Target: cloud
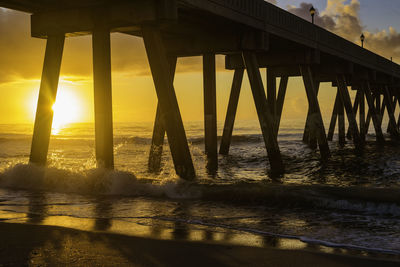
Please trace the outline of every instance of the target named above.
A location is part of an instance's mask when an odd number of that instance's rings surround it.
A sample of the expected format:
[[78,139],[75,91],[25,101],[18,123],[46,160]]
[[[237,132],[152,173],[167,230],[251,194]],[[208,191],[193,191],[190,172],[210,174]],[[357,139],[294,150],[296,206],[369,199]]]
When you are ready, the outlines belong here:
[[29,22],[30,24],[29,16],[23,13],[17,12],[12,12],[6,9],[0,9],[0,49],[1,53],[0,62],[0,83],[10,81],[16,78],[24,78],[40,77],[41,65],[43,60],[44,48],[43,50],[44,41],[39,39],[34,39],[30,37]]
[[[305,2],[301,3],[299,7],[293,6],[291,5],[287,7],[287,10],[292,13],[308,21],[312,20],[311,19],[309,10],[313,5],[309,3],[303,3]],[[319,11],[317,9],[314,18],[315,24],[320,26],[329,30],[333,30],[335,28],[336,24],[332,17],[331,17],[327,15],[321,15]]]
[[[360,2],[357,0],[351,0],[350,2],[346,0],[327,0],[327,4],[326,9],[321,12],[317,11],[315,17],[315,23],[319,26],[331,31],[348,40],[359,44],[360,40],[359,39],[362,32],[366,36],[364,47],[376,53],[388,58],[392,57],[396,60],[400,60],[400,33],[391,26],[388,31],[384,30],[375,33],[367,31],[363,25],[359,16],[360,6]],[[288,11],[307,20],[310,20],[309,10],[312,4],[302,2],[299,7],[291,6],[286,7]]]
[[265,0],[265,1],[275,5],[277,4],[277,0]]

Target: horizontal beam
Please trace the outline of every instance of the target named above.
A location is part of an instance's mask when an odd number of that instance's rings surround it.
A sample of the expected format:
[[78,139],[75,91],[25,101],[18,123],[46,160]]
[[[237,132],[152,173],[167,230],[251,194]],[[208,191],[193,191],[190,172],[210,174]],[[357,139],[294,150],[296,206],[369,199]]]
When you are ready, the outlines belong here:
[[[318,50],[306,50],[308,51],[292,52],[281,52],[273,51],[265,53],[266,52],[257,53],[257,63],[260,68],[279,66],[293,65],[297,66],[300,64],[320,64],[320,54]],[[230,70],[238,68],[244,68],[243,60],[240,54],[234,55],[227,55],[225,61],[225,67]]]
[[[248,50],[267,51],[269,47],[269,37],[266,33],[253,31],[248,29],[244,32],[241,31],[229,32],[222,30],[217,31],[193,26],[191,35],[182,35],[176,34],[170,35],[166,33],[164,38],[168,51],[167,49],[168,54],[181,57],[202,55],[207,53],[222,54],[237,53],[243,50]],[[180,28],[182,25],[172,25],[176,28]]]
[[31,15],[31,33],[32,37],[45,38],[50,35],[63,33],[67,36],[73,36],[86,35],[92,32],[96,24],[108,28],[112,31],[117,31],[121,32],[137,30],[142,23],[151,21],[164,20],[177,20],[177,10],[176,1],[160,0],[156,0],[140,1],[136,0],[132,1],[105,5],[100,5],[92,7],[87,7],[50,11],[38,12]]

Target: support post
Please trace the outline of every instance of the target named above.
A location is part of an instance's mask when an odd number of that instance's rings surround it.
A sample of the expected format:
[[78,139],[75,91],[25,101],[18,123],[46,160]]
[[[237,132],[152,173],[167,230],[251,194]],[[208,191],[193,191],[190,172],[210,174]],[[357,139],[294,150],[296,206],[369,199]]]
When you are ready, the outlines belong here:
[[205,140],[205,150],[207,157],[207,169],[211,172],[215,172],[218,167],[217,135],[216,93],[216,75],[215,54],[209,53],[211,54],[203,54],[203,74],[204,96],[204,118]]
[[275,135],[278,136],[279,129],[281,120],[284,102],[285,97],[287,89],[288,79],[289,77],[286,75],[282,76],[281,75],[280,81],[279,88],[276,105],[276,112],[275,131]]
[[381,103],[381,96],[379,91],[377,91],[376,98],[375,97],[376,105],[376,109],[379,117],[381,124],[382,122],[383,116],[382,112]]
[[340,95],[339,87],[338,86],[338,91],[337,93],[339,97],[339,101],[338,106],[339,106],[338,113],[338,118],[339,116],[338,122],[339,144],[340,146],[344,146],[346,144],[345,127],[345,115],[343,101],[341,96]]
[[334,132],[337,120],[339,107],[339,98],[338,91],[335,98],[335,101],[334,106],[332,114],[329,128],[328,133],[327,139],[328,141],[332,141],[333,139]]
[[[317,141],[314,130],[312,130],[312,125],[310,125],[310,119],[311,111],[309,106],[308,111],[306,121],[304,129],[303,138],[303,142],[309,144],[310,148],[315,149],[316,149],[317,145]],[[320,83],[319,82],[315,82],[315,87],[317,98],[318,96]]]
[[[163,120],[164,120],[160,106],[158,102],[157,106],[156,115],[153,129],[152,142],[149,155],[148,168],[149,172],[158,173],[161,169],[161,161],[163,149],[164,140],[165,132],[165,128]],[[169,64],[171,71],[171,76],[172,84],[174,79],[177,59],[174,55],[168,58]]]
[[40,165],[45,165],[47,160],[47,156],[52,125],[53,115],[52,107],[55,101],[56,97],[61,63],[65,37],[62,35],[49,36],[47,40],[45,55],[38,100],[31,149],[30,158],[30,162]]
[[188,179],[193,179],[195,176],[195,172],[182,120],[171,77],[170,65],[167,58],[166,49],[159,29],[153,25],[142,25],[142,32],[148,58],[153,78],[158,99],[164,118],[164,123],[176,172],[181,178]]
[[269,107],[272,117],[274,120],[275,123],[276,121],[276,77],[272,69],[273,68],[267,68],[267,75],[266,79],[267,91],[267,99]]
[[[394,96],[394,100],[392,96],[391,99],[392,101],[393,99],[392,103],[393,113],[394,115],[397,107],[397,105],[398,99],[397,101],[397,96]],[[389,129],[392,127],[394,127],[398,132],[399,130],[397,126],[397,121],[396,124],[393,126],[391,122],[389,121],[388,127],[387,128],[387,132],[388,132],[392,131]]]
[[[368,110],[366,120],[366,133],[368,133],[371,120],[371,113],[368,107]],[[375,95],[371,94],[372,96],[372,102],[374,105],[375,101]],[[364,91],[364,93],[366,97],[366,93]],[[368,105],[368,102],[367,103]]]
[[[357,91],[354,102],[353,107],[353,113],[356,115],[358,111],[359,105],[359,95],[360,93],[358,89]],[[349,139],[351,139],[352,138],[350,126],[349,125],[346,137]]]
[[110,41],[110,32],[108,28],[98,27],[94,29],[92,38],[93,48],[93,67],[94,89],[95,122],[95,136],[96,152],[97,166],[101,168],[108,168],[112,169],[114,167],[113,148],[113,134],[112,111],[112,100],[111,77],[111,64]]
[[314,78],[310,66],[306,66],[300,65],[300,72],[303,78],[303,81],[305,88],[309,104],[310,116],[310,135],[315,134],[317,139],[322,159],[324,160],[330,157],[330,152],[326,136],[325,130],[316,92],[316,83],[314,82]]
[[268,154],[269,159],[271,167],[271,172],[276,175],[283,174],[284,170],[284,167],[279,148],[278,144],[277,139],[274,133],[274,120],[270,112],[268,105],[256,57],[255,53],[250,51],[243,51],[243,57],[247,71],[256,108],[264,140]]
[[[365,95],[369,109],[369,113],[374,125],[376,136],[378,142],[384,142],[384,138],[381,127],[381,123],[378,113],[377,115],[377,111],[375,108],[373,99],[371,91],[369,82],[366,82],[365,86],[363,87]],[[368,116],[367,119],[367,124],[366,129],[368,129]]]
[[[400,129],[400,113],[399,113],[397,122],[396,126],[397,124],[397,129]],[[399,109],[400,107],[400,95],[399,97],[398,93],[396,93],[397,97],[397,100],[399,104]]]
[[340,94],[345,110],[346,111],[350,129],[351,129],[351,134],[353,138],[353,142],[356,148],[360,149],[362,144],[361,141],[356,119],[351,102],[350,96],[348,90],[346,82],[344,75],[337,75],[337,81],[338,87]]
[[[383,90],[385,95],[384,98],[389,118],[389,121],[391,125],[396,125],[396,118],[395,120],[393,105],[389,90],[387,86],[384,86]],[[394,127],[390,127],[390,133],[392,137],[398,138],[399,136],[399,134],[396,128]]]
[[361,141],[365,141],[365,140],[367,133],[365,119],[365,101],[364,92],[362,88],[359,88],[359,93],[360,91],[358,98],[359,96],[359,116],[360,134],[360,138],[363,140]]
[[221,141],[219,153],[223,155],[228,155],[229,151],[234,123],[236,114],[242,82],[244,73],[244,69],[235,69],[231,90],[226,117],[224,125],[223,133]]

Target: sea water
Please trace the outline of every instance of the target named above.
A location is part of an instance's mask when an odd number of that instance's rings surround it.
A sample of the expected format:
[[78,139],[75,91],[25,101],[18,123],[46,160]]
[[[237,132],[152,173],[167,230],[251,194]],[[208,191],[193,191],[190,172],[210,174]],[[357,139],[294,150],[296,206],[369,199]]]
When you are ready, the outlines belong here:
[[[286,169],[283,177],[271,177],[269,173],[269,162],[260,129],[257,121],[240,121],[236,123],[229,156],[219,155],[219,167],[217,173],[208,173],[205,160],[203,122],[186,122],[185,127],[197,176],[196,181],[186,182],[176,176],[166,138],[164,147],[161,173],[153,174],[147,171],[147,162],[151,141],[152,123],[116,123],[114,129],[115,171],[95,169],[94,124],[75,124],[53,130],[48,157],[48,166],[44,168],[28,164],[32,131],[32,125],[0,125],[0,220],[8,222],[55,225],[93,231],[102,231],[157,238],[244,244],[255,246],[269,246],[292,249],[318,249],[330,252],[350,251],[364,253],[383,253],[400,255],[400,144],[388,138],[385,144],[376,144],[374,134],[368,134],[364,151],[356,151],[349,139],[344,147],[339,147],[336,136],[330,146],[332,157],[326,162],[321,162],[318,150],[309,149],[302,141],[304,122],[286,120],[280,125],[279,144]],[[221,131],[223,125],[217,125]]]

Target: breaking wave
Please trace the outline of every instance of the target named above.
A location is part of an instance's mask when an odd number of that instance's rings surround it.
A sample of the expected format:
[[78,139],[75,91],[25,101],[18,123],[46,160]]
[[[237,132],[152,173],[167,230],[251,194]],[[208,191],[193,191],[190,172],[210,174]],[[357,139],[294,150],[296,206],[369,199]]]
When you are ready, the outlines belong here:
[[276,206],[289,207],[321,208],[364,212],[370,214],[382,214],[396,216],[400,216],[400,188],[379,188],[358,186],[340,187],[321,185],[285,185],[273,183],[257,182],[240,182],[232,184],[204,184],[185,181],[176,177],[161,179],[147,179],[139,178],[130,172],[99,169],[94,169],[76,172],[75,171],[50,167],[45,168],[30,164],[18,164],[0,173],[0,187],[14,189],[19,189],[31,191],[44,191],[64,193],[74,193],[86,195],[99,195],[164,197],[172,199],[198,199],[210,201],[216,201],[240,204],[272,205]]

